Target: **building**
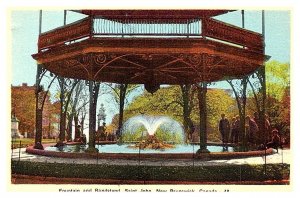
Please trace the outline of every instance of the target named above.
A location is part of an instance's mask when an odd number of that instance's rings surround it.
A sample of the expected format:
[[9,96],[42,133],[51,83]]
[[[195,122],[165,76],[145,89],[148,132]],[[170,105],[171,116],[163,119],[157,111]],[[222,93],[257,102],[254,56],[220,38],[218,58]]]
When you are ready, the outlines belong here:
[[[23,85],[17,86],[11,86],[11,104],[12,112],[14,112],[15,117],[17,117],[19,121],[19,133],[25,137],[32,138],[34,137],[35,129],[35,92],[36,88],[35,85],[30,86],[26,83],[21,84]],[[55,123],[59,122],[55,117],[55,108],[56,106],[51,103],[50,98],[50,93],[46,96],[45,103],[43,113],[43,138],[50,138],[54,137],[57,133],[55,131]]]

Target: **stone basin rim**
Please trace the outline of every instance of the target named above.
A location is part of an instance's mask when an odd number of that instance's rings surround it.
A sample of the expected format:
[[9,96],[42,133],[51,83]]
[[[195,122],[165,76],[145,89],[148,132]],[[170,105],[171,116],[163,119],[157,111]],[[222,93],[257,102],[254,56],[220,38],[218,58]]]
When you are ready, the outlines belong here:
[[[45,156],[50,157],[69,158],[74,159],[78,158],[79,159],[124,159],[129,160],[152,159],[187,159],[204,160],[227,159],[245,158],[252,157],[260,157],[266,155],[270,155],[274,153],[274,149],[270,148],[266,150],[251,151],[243,152],[215,152],[195,154],[193,153],[140,153],[142,154],[134,153],[91,153],[61,152],[44,150],[34,149],[33,146],[28,146],[25,151],[30,154]],[[44,147],[55,145],[53,144],[45,144]]]

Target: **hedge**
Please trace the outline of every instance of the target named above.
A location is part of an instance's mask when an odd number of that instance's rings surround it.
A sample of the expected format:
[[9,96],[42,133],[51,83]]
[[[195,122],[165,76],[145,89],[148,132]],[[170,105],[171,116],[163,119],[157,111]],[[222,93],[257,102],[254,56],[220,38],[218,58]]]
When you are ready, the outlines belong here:
[[37,176],[64,178],[77,178],[100,179],[109,179],[130,180],[149,181],[153,180],[160,181],[204,181],[208,182],[243,181],[255,181],[278,180],[289,180],[290,172],[290,168],[289,164],[267,164],[266,169],[266,174],[264,174],[264,165],[232,165],[210,166],[149,166],[127,165],[119,165],[75,164],[51,163],[38,162],[20,161],[13,161],[11,166],[12,170],[12,174],[17,174]]

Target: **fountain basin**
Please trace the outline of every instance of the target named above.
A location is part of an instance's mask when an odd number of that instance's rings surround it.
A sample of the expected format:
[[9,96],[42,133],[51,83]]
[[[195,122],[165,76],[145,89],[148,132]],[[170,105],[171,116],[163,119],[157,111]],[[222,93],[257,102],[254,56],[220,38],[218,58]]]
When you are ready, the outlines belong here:
[[[119,150],[115,150],[112,153],[112,147],[107,147],[104,149],[105,146],[109,146],[111,145],[99,146],[99,153],[85,153],[84,150],[85,146],[82,146],[82,150],[78,152],[71,152],[73,147],[66,147],[70,149],[64,149],[61,151],[51,145],[44,145],[45,150],[34,149],[32,145],[26,148],[26,152],[31,154],[47,156],[55,157],[70,158],[82,158],[115,159],[128,159],[132,160],[143,159],[203,159],[207,160],[214,159],[231,159],[236,158],[255,157],[264,156],[265,152],[264,150],[260,151],[236,152],[232,152],[229,147],[229,152],[222,152],[218,151],[214,152],[199,154],[194,153],[200,148],[197,146],[194,147],[194,152],[187,147],[185,153],[183,148],[179,146],[178,150],[149,150],[141,150],[131,149],[130,148],[131,152],[125,152],[127,145],[118,146]],[[273,149],[268,149],[266,152],[267,155],[273,154]],[[215,148],[223,149],[223,147],[217,147]],[[208,150],[213,147],[208,146]]]

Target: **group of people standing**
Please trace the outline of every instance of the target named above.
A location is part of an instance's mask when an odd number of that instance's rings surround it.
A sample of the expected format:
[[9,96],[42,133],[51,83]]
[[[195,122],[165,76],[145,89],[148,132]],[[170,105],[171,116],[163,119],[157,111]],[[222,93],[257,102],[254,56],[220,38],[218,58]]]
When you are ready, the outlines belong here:
[[[270,122],[267,116],[265,116],[265,126],[264,131],[260,130],[259,127],[259,117],[257,112],[255,112],[253,118],[251,118],[248,114],[245,118],[245,134],[248,145],[249,144],[255,145],[260,144],[265,142],[263,133],[267,132],[266,133],[266,141],[269,142],[265,145],[268,147],[278,148],[280,144],[280,139],[279,134],[277,129],[273,129],[271,133],[271,127]],[[225,114],[221,114],[221,118],[219,122],[219,129],[222,139],[223,144],[232,143],[238,144],[241,139],[240,140],[242,134],[240,132],[240,117],[238,116],[232,118],[231,123],[229,121],[226,117]]]

